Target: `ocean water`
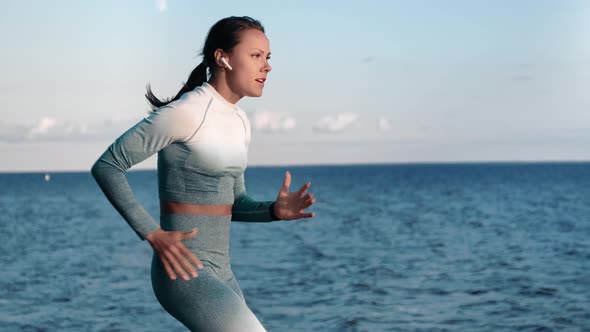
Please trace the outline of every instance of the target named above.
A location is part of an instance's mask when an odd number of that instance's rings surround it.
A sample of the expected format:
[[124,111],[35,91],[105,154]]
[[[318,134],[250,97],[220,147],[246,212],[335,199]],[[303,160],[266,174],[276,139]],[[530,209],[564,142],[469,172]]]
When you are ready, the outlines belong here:
[[[317,201],[309,210],[317,213],[315,218],[271,223],[233,223],[231,231],[231,256],[233,269],[250,307],[269,331],[590,331],[590,163],[494,163],[486,164],[432,164],[284,167],[249,167],[246,171],[247,191],[258,200],[274,200],[287,169],[292,173],[292,192],[309,180]],[[89,173],[52,173],[51,181],[45,182],[41,173],[0,174],[0,331],[187,331],[182,325],[160,307],[151,289],[150,274],[151,247],[148,242],[141,241],[111,206]],[[127,175],[137,197],[154,217],[158,217],[157,177],[155,171],[129,171]]]

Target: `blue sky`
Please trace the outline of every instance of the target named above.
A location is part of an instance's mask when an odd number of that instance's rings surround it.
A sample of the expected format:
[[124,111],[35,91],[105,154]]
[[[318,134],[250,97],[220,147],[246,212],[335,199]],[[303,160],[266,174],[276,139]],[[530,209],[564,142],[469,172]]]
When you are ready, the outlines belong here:
[[[407,162],[590,160],[590,93],[590,1],[299,1],[295,2],[245,1],[204,2],[198,1],[71,1],[3,1],[0,13],[0,36],[3,46],[0,56],[0,101],[3,107],[0,122],[0,171],[86,170],[116,137],[147,114],[148,107],[143,95],[149,81],[158,96],[172,96],[200,60],[197,56],[210,26],[223,17],[249,15],[263,22],[270,42],[273,66],[262,98],[245,98],[238,103],[246,110],[254,129],[248,165],[332,164]],[[155,156],[135,168],[155,168]]]

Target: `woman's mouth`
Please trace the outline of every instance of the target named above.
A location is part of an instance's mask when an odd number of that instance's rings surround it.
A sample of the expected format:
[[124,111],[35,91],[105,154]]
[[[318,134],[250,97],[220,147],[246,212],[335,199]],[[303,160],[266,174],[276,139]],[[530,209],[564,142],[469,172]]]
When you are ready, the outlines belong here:
[[259,78],[255,80],[262,86],[264,86],[264,85],[266,78]]

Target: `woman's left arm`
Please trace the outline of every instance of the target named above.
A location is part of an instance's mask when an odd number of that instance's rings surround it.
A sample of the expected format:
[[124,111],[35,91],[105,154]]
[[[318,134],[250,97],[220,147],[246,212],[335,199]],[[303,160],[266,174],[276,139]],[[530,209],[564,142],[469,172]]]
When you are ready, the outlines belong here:
[[258,201],[254,200],[246,194],[244,172],[235,180],[234,187],[234,203],[232,209],[232,221],[255,222],[269,222],[279,220],[290,220],[304,218],[309,218],[315,216],[315,212],[305,212],[304,210],[313,204],[315,200],[312,193],[304,193],[310,186],[312,182],[308,182],[295,192],[289,192],[289,188],[291,181],[291,173],[287,171],[281,188],[275,201]]
[[251,222],[268,222],[280,220],[274,213],[274,209],[275,201],[256,201],[246,194],[245,185],[244,172],[235,180],[234,187],[234,201],[232,209],[232,221]]

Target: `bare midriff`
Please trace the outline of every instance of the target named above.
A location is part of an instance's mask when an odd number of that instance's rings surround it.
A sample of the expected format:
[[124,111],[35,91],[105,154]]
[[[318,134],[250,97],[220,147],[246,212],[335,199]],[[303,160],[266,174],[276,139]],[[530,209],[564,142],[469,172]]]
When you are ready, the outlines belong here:
[[226,205],[218,205],[196,204],[183,203],[170,201],[160,200],[160,209],[162,214],[192,214],[215,215],[232,215],[232,204]]

